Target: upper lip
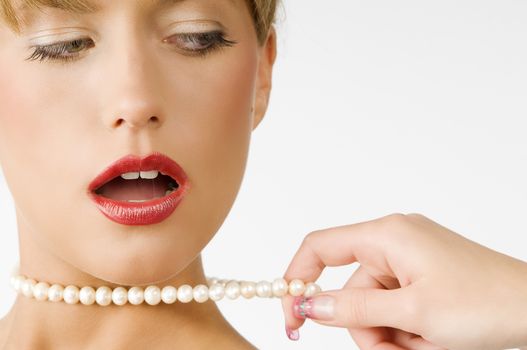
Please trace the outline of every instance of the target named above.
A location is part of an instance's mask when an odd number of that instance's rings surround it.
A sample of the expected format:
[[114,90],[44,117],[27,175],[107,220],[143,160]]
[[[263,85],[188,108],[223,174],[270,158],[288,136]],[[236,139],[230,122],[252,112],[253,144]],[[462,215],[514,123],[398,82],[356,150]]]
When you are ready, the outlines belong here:
[[135,155],[127,155],[117,160],[106,168],[90,182],[88,188],[89,192],[92,192],[108,182],[124,173],[133,172],[157,170],[173,178],[180,187],[186,187],[187,180],[187,176],[182,167],[176,162],[169,157],[159,152],[154,152],[142,158]]

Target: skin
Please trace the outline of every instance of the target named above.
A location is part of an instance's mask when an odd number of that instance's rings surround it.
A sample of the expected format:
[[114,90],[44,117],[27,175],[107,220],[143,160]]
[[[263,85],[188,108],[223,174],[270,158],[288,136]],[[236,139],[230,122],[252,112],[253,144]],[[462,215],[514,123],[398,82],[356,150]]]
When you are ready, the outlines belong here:
[[[252,131],[260,124],[267,107],[277,46],[273,29],[262,46],[258,44],[244,1],[188,0],[160,11],[147,2],[107,1],[98,14],[74,15],[55,10],[27,13],[28,26],[19,37],[0,25],[0,163],[15,202],[20,244],[20,273],[55,283],[99,286],[206,283],[200,253],[223,222],[234,201],[242,179]],[[315,282],[324,267],[360,262],[360,266],[341,289],[323,293],[335,297],[335,315],[328,320],[312,319],[322,325],[346,328],[361,349],[502,349],[527,344],[526,330],[527,264],[477,244],[419,214],[393,214],[376,220],[315,231],[306,236],[284,276],[289,281],[296,278]],[[187,349],[255,349],[223,317],[214,302],[132,307],[90,307],[43,302],[19,296],[7,315],[0,322],[0,346],[4,349],[162,349],[177,347]],[[85,190],[90,180],[112,161],[130,152],[141,155],[160,150],[178,161],[188,173],[192,188],[172,217],[153,226],[129,227],[108,221],[87,198]],[[222,23],[236,44],[202,58],[188,56],[160,44],[160,40],[182,30],[183,21],[186,30],[218,29],[212,20]],[[65,64],[26,61],[29,43],[45,32],[52,41],[88,36],[95,38],[97,48],[85,52],[79,60]],[[287,327],[297,329],[305,322],[293,315],[291,295],[282,299]]]
[[[225,219],[237,195],[245,169],[251,135],[265,115],[271,90],[272,70],[276,55],[276,35],[272,27],[264,43],[258,42],[246,1],[188,0],[162,8],[154,6],[154,1],[99,1],[100,9],[97,13],[75,14],[56,9],[27,12],[23,16],[27,24],[19,36],[4,25],[0,26],[0,163],[15,203],[20,247],[20,273],[51,283],[98,286],[207,284],[200,253],[213,237]],[[0,322],[0,348],[7,349],[129,349],[181,348],[254,349],[224,318],[214,302],[148,306],[120,307],[113,305],[103,307],[41,302],[19,295],[9,312]],[[87,184],[109,164],[127,154],[145,155],[155,151],[163,152],[178,162],[188,175],[191,188],[170,218],[154,225],[128,226],[115,223],[102,215],[86,194]],[[219,30],[218,23],[225,27],[226,39],[237,41],[235,45],[214,51],[203,57],[191,56],[174,42],[162,44],[161,40],[182,32]],[[92,38],[96,46],[81,51],[78,59],[66,63],[24,60],[31,54],[30,43],[47,44],[84,37]]]
[[[490,350],[518,348],[527,345],[527,319],[524,312],[527,307],[527,263],[478,244],[420,214],[415,213],[407,214],[395,213],[380,218],[358,223],[314,231],[306,236],[283,276],[288,280],[296,278],[315,282],[326,266],[338,266],[359,262],[359,266],[341,289],[324,291],[315,297],[330,296],[334,298],[333,315],[321,314],[315,305],[312,321],[325,326],[346,328],[361,350]],[[281,299],[287,327],[298,330],[306,319],[293,312],[294,297],[288,295]]]

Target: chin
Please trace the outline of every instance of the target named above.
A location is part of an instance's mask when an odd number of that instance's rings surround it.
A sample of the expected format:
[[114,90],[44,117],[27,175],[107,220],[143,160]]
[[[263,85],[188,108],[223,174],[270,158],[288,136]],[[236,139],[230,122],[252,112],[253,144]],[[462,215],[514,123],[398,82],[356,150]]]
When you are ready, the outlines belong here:
[[[151,284],[157,284],[172,278],[185,269],[188,265],[194,261],[200,250],[196,247],[188,245],[177,245],[172,237],[172,242],[163,242],[163,240],[149,240],[143,237],[133,242],[125,242],[131,244],[114,244],[108,243],[103,247],[92,246],[88,249],[84,249],[76,256],[69,257],[78,268],[98,279],[118,285],[139,286]],[[93,253],[86,256],[88,250]],[[160,238],[163,234],[158,231]]]

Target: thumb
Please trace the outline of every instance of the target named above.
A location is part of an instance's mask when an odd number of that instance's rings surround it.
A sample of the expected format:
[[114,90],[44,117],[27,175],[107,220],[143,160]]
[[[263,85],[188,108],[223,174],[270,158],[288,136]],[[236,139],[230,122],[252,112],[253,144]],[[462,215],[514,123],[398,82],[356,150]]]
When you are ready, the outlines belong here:
[[308,318],[323,325],[347,328],[366,328],[383,326],[403,329],[407,329],[412,318],[411,304],[407,302],[409,294],[406,287],[392,290],[372,288],[353,288],[325,291],[310,297],[299,296],[294,299],[293,309],[295,317],[302,319]]

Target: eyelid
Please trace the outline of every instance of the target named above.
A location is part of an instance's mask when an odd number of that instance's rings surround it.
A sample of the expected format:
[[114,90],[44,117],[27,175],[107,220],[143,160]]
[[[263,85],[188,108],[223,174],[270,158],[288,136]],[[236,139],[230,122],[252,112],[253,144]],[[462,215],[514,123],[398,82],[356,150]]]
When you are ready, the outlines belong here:
[[[33,51],[30,56],[24,59],[30,61],[37,60],[41,61],[48,60],[59,63],[66,63],[70,61],[74,61],[83,57],[83,53],[88,50],[84,49],[73,53],[69,56],[62,56],[66,47],[71,44],[75,42],[83,43],[83,45],[91,41],[93,44],[93,39],[88,38],[75,39],[77,40],[65,41],[59,42],[46,45],[33,45]],[[89,45],[88,49],[92,48],[95,45]]]
[[68,40],[66,39],[58,41],[55,41],[48,44],[34,44],[30,46],[29,45],[29,49],[33,49],[34,50],[32,56],[35,52],[45,50],[49,50],[58,49],[64,46],[66,46],[72,43],[73,42],[82,42],[87,43],[85,42],[90,41],[93,43],[92,39],[88,37],[79,37],[74,39]]
[[178,21],[167,26],[168,31],[176,30],[178,31],[174,34],[181,33],[207,32],[212,31],[220,31],[224,32],[227,31],[227,28],[217,21],[211,20],[184,20],[182,21]]
[[214,51],[223,49],[223,48],[235,45],[237,41],[227,39],[225,33],[221,30],[215,30],[211,31],[191,33],[180,33],[172,35],[162,41],[170,44],[171,39],[175,37],[177,38],[180,37],[188,39],[192,41],[197,37],[201,35],[208,37],[211,41],[210,45],[207,46],[200,49],[181,49],[174,46],[174,49],[187,56],[198,56],[205,57]]
[[66,39],[57,41],[49,42],[51,43],[33,44],[28,47],[33,48],[34,48],[41,47],[39,48],[52,47],[57,47],[59,46],[68,44],[74,41],[78,41],[89,40],[92,38],[86,37],[76,37],[78,38]]
[[88,37],[96,41],[98,40],[98,35],[92,31],[88,30],[78,30],[83,28],[75,27],[63,27],[65,28],[60,28],[60,32],[51,30],[39,31],[41,32],[45,32],[46,34],[33,37],[29,40],[29,44],[35,46],[44,46],[52,44],[59,42],[65,42],[87,37]]

